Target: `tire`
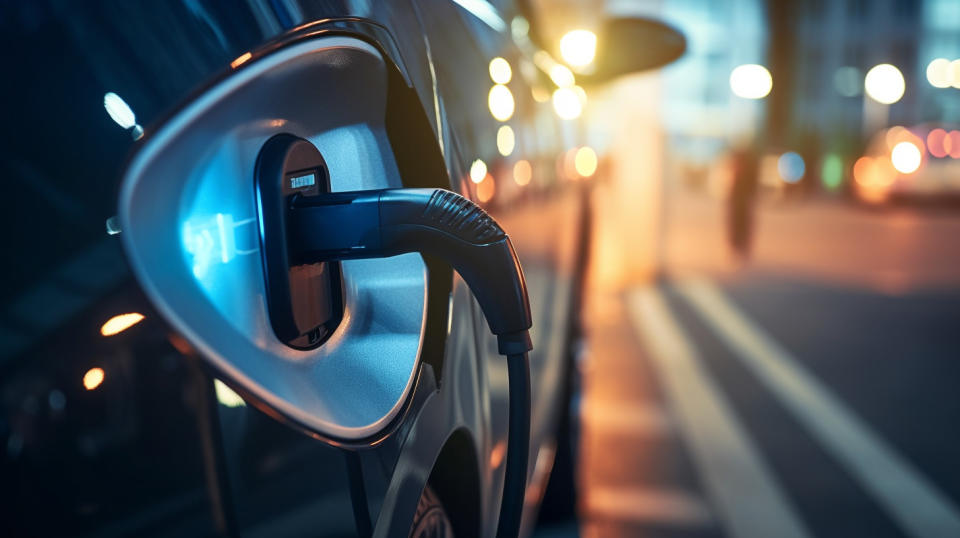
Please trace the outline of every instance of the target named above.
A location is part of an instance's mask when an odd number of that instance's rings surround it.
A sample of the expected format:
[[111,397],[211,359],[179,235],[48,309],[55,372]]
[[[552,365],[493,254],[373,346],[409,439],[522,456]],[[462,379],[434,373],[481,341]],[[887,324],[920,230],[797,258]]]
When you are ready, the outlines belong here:
[[416,512],[409,536],[413,538],[451,538],[455,537],[451,522],[441,502],[428,484],[424,490],[419,500]]

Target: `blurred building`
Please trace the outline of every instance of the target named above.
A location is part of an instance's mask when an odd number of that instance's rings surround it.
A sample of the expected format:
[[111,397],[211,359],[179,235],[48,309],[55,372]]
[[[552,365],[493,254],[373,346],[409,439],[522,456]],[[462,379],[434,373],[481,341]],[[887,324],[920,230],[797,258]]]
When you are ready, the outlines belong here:
[[[793,42],[786,44],[771,43],[792,49],[792,93],[782,135],[776,138],[787,149],[799,151],[808,159],[809,181],[819,181],[823,163],[832,156],[841,158],[847,171],[876,132],[892,125],[913,126],[922,123],[953,124],[960,120],[959,90],[955,87],[937,88],[928,82],[926,72],[930,62],[939,56],[953,61],[960,56],[960,3],[953,0],[855,0],[833,1],[818,0],[791,4],[795,33],[783,36]],[[904,75],[905,87],[902,98],[890,105],[883,105],[864,95],[864,76],[872,67],[884,63],[893,64]]]
[[[856,153],[870,132],[891,123],[909,123],[917,120],[923,85],[922,63],[918,58],[918,36],[922,35],[921,4],[908,0],[848,0],[836,2],[815,1],[795,5],[796,29],[792,44],[794,51],[794,87],[783,143],[792,146],[815,146],[806,150],[816,158],[825,152],[836,150],[844,154]],[[906,80],[906,91],[901,99],[887,108],[863,96],[864,75],[871,67],[883,63],[893,64],[902,72]]]
[[[797,151],[807,162],[804,184],[819,184],[822,165],[829,159],[839,160],[847,172],[876,131],[890,125],[914,125],[922,122],[960,124],[960,88],[936,88],[927,81],[926,68],[933,58],[960,59],[960,2],[953,0],[813,0],[793,2],[774,0],[667,0],[663,2],[663,15],[682,29],[689,39],[689,52],[683,60],[665,71],[663,119],[673,157],[689,164],[711,164],[731,146],[747,139],[762,139],[768,153]],[[884,63],[895,65],[905,77],[905,90],[901,99],[890,105],[882,105],[864,95],[864,76],[872,66]],[[764,64],[773,74],[773,89],[767,97],[755,101],[733,96],[729,84],[730,72],[738,65],[748,63]]]
[[[953,0],[926,0],[923,5],[922,14],[922,31],[919,42],[918,53],[920,61],[914,77],[919,81],[924,81],[926,67],[934,58],[945,58],[951,60],[960,59],[960,2]],[[919,107],[919,113],[923,121],[941,121],[960,125],[960,89],[955,87],[945,88],[937,88],[929,84],[920,84],[922,89]],[[959,82],[954,86],[960,86]]]
[[735,139],[752,136],[764,116],[763,102],[740,99],[731,93],[728,81],[732,70],[738,65],[748,63],[764,63],[766,58],[767,33],[762,0],[666,0],[662,6],[662,16],[683,31],[687,39],[688,49],[684,57],[663,71],[664,91],[661,117],[670,148],[679,156],[693,163],[707,164]]

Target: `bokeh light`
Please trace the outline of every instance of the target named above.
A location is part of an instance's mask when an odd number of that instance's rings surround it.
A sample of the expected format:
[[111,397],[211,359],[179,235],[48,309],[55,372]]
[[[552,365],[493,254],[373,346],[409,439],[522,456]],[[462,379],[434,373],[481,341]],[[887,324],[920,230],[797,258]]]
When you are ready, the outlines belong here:
[[597,37],[594,33],[588,30],[579,29],[568,32],[561,38],[560,45],[561,57],[570,65],[576,67],[584,67],[593,62],[596,53]]
[[950,81],[950,85],[954,88],[960,89],[960,59],[956,59],[949,63],[948,76]]
[[515,40],[520,41],[526,39],[529,33],[530,26],[528,21],[525,17],[517,15],[511,21],[510,26],[512,35]]
[[731,89],[736,96],[748,99],[760,99],[766,97],[772,89],[772,78],[770,73],[764,66],[756,64],[744,64],[736,67],[730,74],[729,81]]
[[931,130],[926,139],[927,145],[926,143],[927,149],[932,156],[939,158],[946,157],[950,151],[950,143],[951,141],[944,129],[937,128],[932,130]]
[[891,152],[891,161],[895,169],[901,173],[908,174],[915,172],[920,166],[922,162],[922,152],[913,142],[904,141],[895,145]]
[[888,157],[874,157],[864,156],[857,160],[853,169],[854,179],[857,187],[857,191],[863,200],[874,203],[881,203],[887,200],[891,193],[891,187],[896,180],[897,173]]
[[542,86],[536,85],[531,87],[531,95],[536,103],[543,103],[551,101],[551,93],[547,89]]
[[518,160],[513,167],[513,177],[516,184],[522,187],[528,185],[532,178],[532,165],[526,160]]
[[487,167],[485,161],[478,159],[473,161],[470,168],[469,173],[472,182],[479,184],[484,179],[487,174]]
[[896,175],[896,171],[892,166],[890,160],[885,158],[864,156],[856,161],[853,168],[854,179],[861,187],[870,188],[887,188],[895,181]]
[[866,201],[873,203],[882,203],[887,199],[890,193],[889,187],[895,182],[896,172],[888,159],[865,156],[856,161],[853,168],[853,174],[859,196]]
[[515,145],[515,134],[511,126],[507,125],[503,125],[498,129],[496,138],[497,142],[497,146],[499,153],[503,156],[509,156],[514,151]]
[[952,130],[948,132],[941,128],[931,130],[926,139],[926,148],[933,157],[943,158],[948,156],[955,159],[960,158],[960,131]]
[[915,141],[919,139],[903,126],[896,125],[889,128],[884,135],[884,139],[887,149],[891,150],[898,143],[904,141]]
[[952,130],[947,135],[947,141],[945,141],[945,147],[950,157],[956,159],[960,159],[960,131]]
[[823,161],[821,172],[821,180],[825,188],[830,191],[835,191],[843,184],[843,160],[837,153],[828,153]]
[[926,76],[929,83],[933,86],[939,88],[946,88],[951,86],[952,81],[951,70],[950,71],[951,64],[950,60],[943,58],[936,58],[927,65],[926,72]]
[[587,101],[587,94],[585,89],[578,85],[571,87],[576,93],[582,105],[586,105]]
[[489,173],[478,182],[476,191],[478,200],[482,203],[488,202],[493,198],[496,189],[493,177]]
[[566,87],[555,90],[553,94],[552,100],[555,111],[560,118],[568,120],[574,119],[580,116],[582,112],[583,105],[577,92],[573,88]]
[[496,57],[491,60],[489,64],[489,74],[494,83],[499,84],[508,84],[512,78],[512,70],[508,61],[501,57]]
[[84,375],[82,379],[82,382],[86,390],[93,390],[99,387],[105,379],[105,371],[99,367],[95,367],[88,370]]
[[500,84],[496,84],[491,89],[488,95],[488,106],[492,116],[499,121],[508,121],[512,116],[515,109],[515,104],[513,96],[511,92],[507,86]]
[[905,81],[903,76],[898,68],[890,64],[879,64],[870,69],[867,73],[864,80],[864,88],[868,96],[880,103],[889,105],[897,102],[903,97],[905,90]]
[[558,87],[563,88],[569,87],[575,85],[575,77],[571,70],[565,66],[560,64],[555,64],[550,68],[549,75],[551,79]]
[[598,166],[598,158],[596,153],[590,146],[583,146],[576,151],[574,162],[575,169],[578,175],[585,178],[588,178],[594,175]]
[[838,93],[845,97],[855,97],[861,94],[861,75],[860,70],[855,67],[849,66],[842,66],[834,72],[833,80],[834,86]]
[[805,164],[803,159],[798,153],[790,151],[785,153],[780,156],[777,162],[777,169],[780,176],[786,183],[795,183],[802,179],[805,173]]
[[144,319],[144,315],[134,312],[130,313],[120,314],[112,317],[101,326],[100,331],[101,335],[106,336],[112,336],[124,331],[130,327],[138,323]]
[[856,161],[853,168],[853,173],[854,179],[858,184],[865,185],[870,183],[873,167],[873,158],[868,156],[863,156]]

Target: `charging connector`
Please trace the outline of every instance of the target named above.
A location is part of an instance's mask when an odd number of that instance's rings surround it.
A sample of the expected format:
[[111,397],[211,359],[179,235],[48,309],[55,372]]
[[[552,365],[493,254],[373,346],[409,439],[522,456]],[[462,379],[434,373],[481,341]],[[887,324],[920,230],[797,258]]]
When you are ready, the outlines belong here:
[[288,248],[293,263],[312,263],[337,259],[378,258],[413,252],[431,254],[447,261],[464,279],[478,300],[492,332],[499,337],[501,355],[527,352],[531,347],[527,333],[532,324],[530,310],[523,273],[509,237],[483,209],[459,195],[442,189],[386,189],[388,190],[329,193],[316,196],[293,196],[287,216]]
[[497,533],[499,538],[516,537],[519,531],[525,493],[529,452],[530,410],[530,385],[527,353],[532,347],[529,332],[532,321],[526,286],[520,263],[507,234],[483,209],[458,194],[440,189],[387,189],[371,191],[327,193],[310,196],[295,194],[290,198],[285,217],[288,264],[306,264],[338,260],[387,257],[412,252],[430,254],[447,261],[463,278],[477,299],[492,333],[497,336],[499,352],[507,357],[509,378],[509,417],[507,455],[503,495]]

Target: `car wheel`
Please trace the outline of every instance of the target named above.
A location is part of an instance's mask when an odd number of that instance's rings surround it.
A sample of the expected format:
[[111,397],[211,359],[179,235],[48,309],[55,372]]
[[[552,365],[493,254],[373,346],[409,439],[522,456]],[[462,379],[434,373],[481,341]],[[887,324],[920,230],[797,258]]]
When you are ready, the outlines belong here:
[[444,508],[436,494],[428,485],[424,489],[419,501],[410,533],[410,538],[454,538],[453,528]]

